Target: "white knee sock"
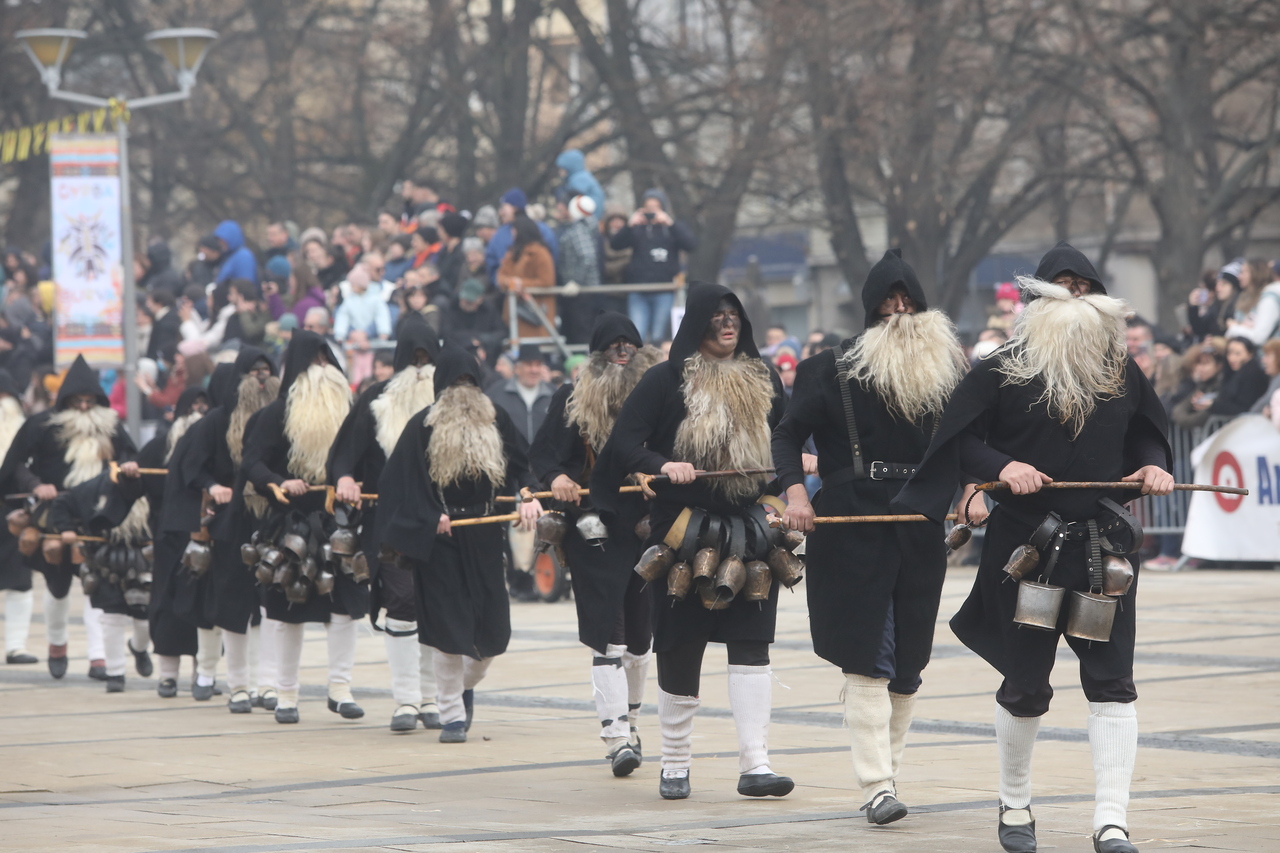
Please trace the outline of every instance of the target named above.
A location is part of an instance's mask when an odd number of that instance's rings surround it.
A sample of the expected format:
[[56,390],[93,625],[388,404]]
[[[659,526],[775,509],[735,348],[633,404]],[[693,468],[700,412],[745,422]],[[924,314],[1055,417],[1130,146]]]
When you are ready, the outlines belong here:
[[691,766],[693,721],[700,702],[699,697],[670,694],[659,688],[658,699],[659,722],[662,739],[662,775],[668,778],[687,776]]
[[245,633],[247,640],[247,675],[244,689],[253,693],[257,692],[257,685],[261,683],[259,677],[261,657],[261,627],[249,625]]
[[892,775],[895,781],[899,773],[903,756],[905,749],[907,736],[913,717],[916,694],[900,694],[890,691],[889,696],[892,706],[889,731],[892,760]]
[[492,657],[477,660],[470,657],[464,657],[463,684],[463,690],[473,690],[486,675],[489,668],[493,661]]
[[278,648],[280,623],[275,620],[267,619],[264,614],[259,627],[259,662],[256,680],[260,694],[267,690],[277,690],[278,670],[279,652]]
[[247,633],[238,633],[224,629],[222,633],[222,639],[225,649],[227,680],[231,693],[242,690],[248,690],[251,685],[250,675],[249,656],[250,639]]
[[1136,758],[1138,729],[1135,703],[1097,703],[1089,702],[1088,732],[1095,775],[1096,795],[1093,825],[1095,832],[1109,824],[1128,830],[1126,813],[1130,792],[1130,784]]
[[355,655],[357,635],[357,623],[351,616],[344,614],[333,614],[326,627],[329,673],[328,672],[329,697],[339,702],[352,700],[350,687]]
[[622,660],[625,647],[618,645],[607,645],[605,656],[593,656],[591,675],[594,700],[601,726],[600,736],[610,752],[629,739],[630,729],[628,715],[628,683]]
[[150,645],[149,621],[145,619],[138,619],[134,618],[132,621],[133,632],[132,643],[132,648],[134,652],[142,652],[149,651]]
[[216,683],[217,666],[222,653],[223,638],[221,628],[207,629],[197,628],[198,648],[196,662],[197,683],[204,687]]
[[889,679],[846,673],[844,691],[845,721],[850,733],[853,772],[864,803],[873,803],[878,793],[895,792],[891,725],[893,706],[888,688]]
[[729,664],[728,669],[728,683],[730,703],[738,735],[740,774],[755,774],[770,773],[767,741],[771,712],[772,683],[770,666],[746,666]]
[[168,679],[172,679],[176,681],[179,676],[181,659],[179,656],[157,655],[157,665],[158,679],[163,680]]
[[91,606],[86,598],[83,620],[86,636],[86,652],[90,661],[105,659],[104,641],[100,618],[104,615],[101,609]]
[[126,660],[128,656],[126,648],[126,633],[130,625],[131,618],[127,614],[103,613],[100,620],[102,629],[106,670],[107,676],[124,676],[126,672]]
[[65,646],[68,641],[68,624],[70,609],[70,595],[59,599],[54,597],[46,588],[43,602],[45,621],[46,638],[49,645],[58,646]]
[[[418,644],[417,649],[419,664],[419,674],[421,698],[421,710],[425,712],[438,712],[437,698],[438,690],[435,672],[435,663],[434,650],[429,646]],[[417,637],[412,638],[417,643]]]
[[1000,802],[1010,809],[1026,809],[1030,807],[1031,793],[1031,775],[1032,755],[1036,737],[1040,724],[1040,717],[1016,717],[998,704],[995,717],[995,728],[1000,761],[1000,777],[999,792]]
[[299,687],[299,673],[304,637],[304,624],[278,622],[276,635],[277,647],[277,685],[281,701],[284,701],[287,692],[296,698]]
[[34,590],[19,591],[8,590],[6,594],[5,611],[5,653],[26,651],[26,646],[34,604]]
[[437,682],[438,700],[441,724],[447,724],[465,720],[465,709],[462,698],[464,687],[464,656],[448,654],[433,648],[434,668]]
[[[397,705],[410,705],[418,708],[422,703],[419,645],[416,635],[396,636],[386,632],[384,640],[388,664],[391,674],[391,686],[393,697]],[[401,626],[414,624],[388,618],[385,625],[388,629],[396,631],[409,630]]]
[[631,730],[635,730],[637,726],[650,664],[652,657],[651,650],[639,656],[624,651],[622,656],[623,668],[626,675],[628,698],[628,719]]

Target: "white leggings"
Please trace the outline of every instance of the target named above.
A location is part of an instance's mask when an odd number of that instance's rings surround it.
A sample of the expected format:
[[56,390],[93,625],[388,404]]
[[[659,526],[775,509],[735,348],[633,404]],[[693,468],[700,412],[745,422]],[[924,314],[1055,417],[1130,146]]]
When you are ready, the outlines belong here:
[[150,642],[148,620],[134,619],[126,614],[102,613],[101,621],[104,643],[104,659],[108,676],[123,676],[126,672],[126,665],[129,655],[127,644],[126,632],[132,627],[133,648],[138,651],[146,650]]
[[34,602],[34,590],[21,591],[9,590],[5,594],[5,652],[25,651],[28,637]]
[[[333,614],[326,626],[330,683],[350,684],[354,664],[357,624],[348,614]],[[273,623],[276,627],[277,657],[278,664],[276,688],[281,692],[289,691],[295,693],[299,688],[299,677],[305,624],[286,623],[273,620],[264,620],[264,624]]]
[[473,689],[484,677],[493,659],[492,657],[479,660],[466,656],[449,654],[433,649],[441,723],[446,724],[465,720],[465,708],[462,696],[464,691]]

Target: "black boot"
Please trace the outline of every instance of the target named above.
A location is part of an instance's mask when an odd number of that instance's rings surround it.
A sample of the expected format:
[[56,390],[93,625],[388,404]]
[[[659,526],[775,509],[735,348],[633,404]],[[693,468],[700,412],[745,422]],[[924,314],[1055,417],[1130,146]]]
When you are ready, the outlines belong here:
[[906,806],[898,800],[892,792],[886,792],[882,795],[877,794],[878,800],[874,798],[860,809],[866,811],[868,822],[877,825],[885,825],[899,820],[909,814]]
[[474,689],[463,691],[462,696],[465,712],[465,730],[468,732],[471,726],[474,714]]
[[1026,825],[1006,825],[1002,819],[1006,811],[1012,811],[1007,806],[1000,804],[1000,819],[998,827],[998,838],[1003,849],[1008,853],[1036,853],[1037,848],[1035,832],[1035,823],[1034,818]]
[[745,774],[740,775],[737,787],[737,791],[740,795],[756,797],[771,796],[780,797],[789,794],[794,788],[794,783],[791,778],[771,773]]
[[146,678],[151,676],[153,672],[153,663],[148,651],[138,651],[133,648],[131,639],[127,641],[128,649],[135,659],[135,667],[139,676]]
[[177,696],[178,690],[176,679],[169,678],[161,679],[157,687],[157,692],[160,698],[173,698]]
[[683,777],[670,777],[660,774],[659,792],[661,797],[669,800],[684,799],[689,797],[691,792],[690,779],[690,774],[686,773]]
[[105,679],[107,693],[122,693],[125,689],[125,676],[121,675],[117,676],[112,676],[108,675]]
[[[1096,853],[1138,853],[1138,849],[1129,840],[1129,832],[1120,827],[1112,825],[1108,825],[1093,835],[1093,843]],[[1103,841],[1099,837],[1111,829],[1117,829],[1124,833],[1124,838],[1115,838]]]

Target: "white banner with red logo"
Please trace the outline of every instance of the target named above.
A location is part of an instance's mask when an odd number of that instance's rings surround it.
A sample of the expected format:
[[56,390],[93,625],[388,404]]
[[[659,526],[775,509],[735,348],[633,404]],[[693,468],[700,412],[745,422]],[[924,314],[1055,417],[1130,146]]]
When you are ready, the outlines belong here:
[[1249,496],[1199,492],[1192,495],[1181,550],[1189,557],[1215,560],[1280,562],[1280,433],[1268,418],[1258,415],[1242,415],[1192,450],[1191,459],[1195,469],[1195,482],[1227,486],[1243,486],[1249,490]]

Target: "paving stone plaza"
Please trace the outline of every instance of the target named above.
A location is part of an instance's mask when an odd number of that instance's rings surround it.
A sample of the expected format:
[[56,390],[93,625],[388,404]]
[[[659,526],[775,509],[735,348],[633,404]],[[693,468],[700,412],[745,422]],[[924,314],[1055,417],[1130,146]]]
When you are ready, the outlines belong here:
[[[723,648],[713,646],[704,663],[702,706],[695,725],[691,799],[665,803],[657,795],[659,741],[654,710],[646,703],[640,722],[647,761],[630,778],[613,779],[602,756],[589,679],[590,654],[577,643],[573,603],[513,604],[514,641],[480,687],[470,743],[443,746],[432,731],[393,735],[386,729],[393,709],[382,639],[362,627],[353,685],[367,716],[347,722],[325,708],[324,629],[308,625],[299,726],[281,726],[259,709],[247,717],[227,714],[224,695],[202,704],[190,699],[185,660],[179,699],[158,699],[154,681],[130,674],[126,693],[111,696],[85,676],[83,627],[72,625],[70,671],[62,683],[51,680],[43,665],[44,631],[37,612],[30,645],[43,658],[40,666],[0,666],[0,700],[6,731],[0,746],[0,850],[181,851],[259,853],[274,851],[443,851],[661,850],[693,844],[707,850],[999,852],[995,836],[997,764],[992,722],[998,675],[958,643],[945,624],[972,584],[972,569],[951,569],[945,589],[932,662],[927,670],[898,792],[913,814],[887,827],[870,827],[859,812],[839,698],[841,674],[811,651],[803,592],[783,596],[773,654],[774,710],[770,741],[773,768],[796,779],[795,792],[783,800],[751,801],[736,795],[737,745],[726,695]],[[1280,571],[1143,573],[1137,656],[1140,744],[1129,817],[1133,840],[1141,850],[1280,851]],[[1035,755],[1033,801],[1041,850],[1089,851],[1093,782],[1085,725],[1087,713],[1073,656],[1063,643],[1053,681],[1057,697],[1041,729]],[[657,696],[652,674],[647,701]]]

